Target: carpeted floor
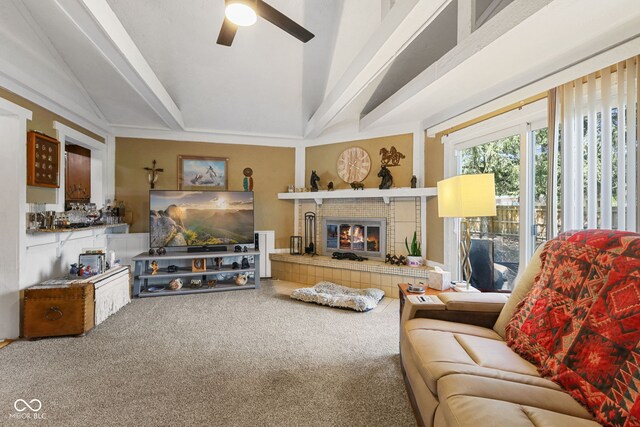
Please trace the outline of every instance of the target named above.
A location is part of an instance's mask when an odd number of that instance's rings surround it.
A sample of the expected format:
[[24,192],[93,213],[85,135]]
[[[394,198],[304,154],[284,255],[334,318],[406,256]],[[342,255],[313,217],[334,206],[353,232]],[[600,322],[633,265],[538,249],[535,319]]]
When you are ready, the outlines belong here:
[[35,425],[33,419],[15,419],[18,413],[13,406],[16,399],[39,399],[42,404],[37,425],[44,426],[415,426],[400,372],[398,349],[398,301],[385,298],[377,308],[367,314],[335,309],[291,300],[287,295],[295,286],[286,282],[264,281],[261,290],[151,298],[134,301],[82,338],[61,338],[15,342],[0,351],[0,425]]

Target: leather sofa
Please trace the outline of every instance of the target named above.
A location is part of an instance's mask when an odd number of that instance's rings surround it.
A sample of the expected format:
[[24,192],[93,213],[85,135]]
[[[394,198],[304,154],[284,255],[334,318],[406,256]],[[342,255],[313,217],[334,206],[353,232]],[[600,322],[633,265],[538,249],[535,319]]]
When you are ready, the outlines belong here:
[[426,303],[409,296],[405,302],[400,325],[400,349],[403,375],[418,425],[431,426],[502,426],[506,427],[529,426],[601,426],[587,408],[578,402],[557,383],[540,375],[538,367],[518,354],[507,344],[505,328],[531,289],[541,269],[546,245],[542,245],[536,252],[527,267],[516,279],[513,294],[448,292],[428,297]]

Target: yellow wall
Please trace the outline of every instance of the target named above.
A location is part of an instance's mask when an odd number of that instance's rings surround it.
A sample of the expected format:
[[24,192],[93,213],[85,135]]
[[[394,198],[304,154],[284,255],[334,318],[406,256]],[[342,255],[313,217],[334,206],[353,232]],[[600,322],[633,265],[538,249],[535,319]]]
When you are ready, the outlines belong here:
[[353,141],[313,147],[307,147],[305,155],[305,186],[309,187],[309,178],[312,170],[315,170],[320,177],[320,189],[326,189],[329,182],[333,181],[335,189],[350,188],[349,184],[338,177],[336,166],[339,155],[346,149],[352,147],[360,147],[367,151],[371,159],[371,170],[364,182],[366,188],[378,188],[382,179],[377,177],[381,162],[380,148],[390,149],[394,145],[399,152],[405,155],[398,166],[390,168],[394,181],[394,187],[409,187],[413,169],[412,161],[413,157],[413,134],[408,134],[393,136]]
[[[58,115],[38,105],[0,87],[0,97],[5,99],[33,112],[32,120],[27,122],[27,129],[38,131],[55,138],[56,132],[52,125],[54,121],[59,122],[104,143],[104,139],[97,135]],[[56,189],[41,187],[27,186],[27,203],[56,203]],[[63,154],[64,145],[61,144],[61,157]]]
[[285,191],[288,185],[294,183],[294,172],[295,152],[294,148],[284,148],[241,145],[127,138],[116,138],[116,199],[125,201],[126,209],[131,209],[133,216],[131,232],[148,232],[148,193],[147,172],[142,169],[151,166],[152,160],[156,159],[158,168],[165,168],[160,175],[154,189],[177,190],[177,155],[193,155],[228,158],[229,191],[243,191],[243,169],[250,166],[253,170],[255,210],[255,230],[275,230],[276,248],[288,248],[289,238],[293,233],[293,205],[291,201],[277,200],[277,193]]
[[[437,201],[437,197],[427,198],[427,245],[426,258],[435,262],[444,263],[444,220],[438,217]],[[425,135],[425,187],[436,187],[438,181],[444,179],[444,148],[439,135],[435,138],[430,138]]]

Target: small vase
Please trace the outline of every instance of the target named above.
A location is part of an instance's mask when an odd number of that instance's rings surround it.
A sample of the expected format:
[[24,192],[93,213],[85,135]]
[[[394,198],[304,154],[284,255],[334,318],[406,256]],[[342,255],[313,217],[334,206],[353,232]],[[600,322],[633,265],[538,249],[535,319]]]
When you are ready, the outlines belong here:
[[420,256],[407,256],[407,261],[406,265],[410,267],[420,267],[424,265],[423,258]]

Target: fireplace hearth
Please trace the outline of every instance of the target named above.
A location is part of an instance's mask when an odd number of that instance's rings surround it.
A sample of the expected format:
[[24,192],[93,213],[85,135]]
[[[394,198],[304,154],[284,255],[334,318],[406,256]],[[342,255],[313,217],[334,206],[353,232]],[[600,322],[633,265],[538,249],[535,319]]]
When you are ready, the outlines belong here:
[[383,218],[333,218],[329,217],[322,220],[322,231],[323,255],[331,256],[335,252],[350,252],[366,258],[383,260],[385,255],[386,247],[386,220]]

